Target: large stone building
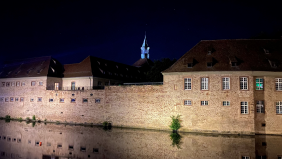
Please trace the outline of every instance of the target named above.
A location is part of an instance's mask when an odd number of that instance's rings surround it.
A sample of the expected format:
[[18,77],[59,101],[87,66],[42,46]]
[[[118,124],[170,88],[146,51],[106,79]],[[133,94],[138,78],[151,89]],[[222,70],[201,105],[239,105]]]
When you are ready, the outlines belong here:
[[[180,131],[230,133],[255,134],[282,134],[281,118],[282,110],[282,64],[282,40],[211,40],[200,42],[184,55],[173,65],[163,72],[164,79],[163,85],[154,86],[150,85],[140,86],[105,86],[103,90],[92,86],[98,86],[100,78],[95,78],[97,73],[108,76],[103,79],[111,79],[105,68],[110,64],[106,60],[90,57],[78,64],[65,65],[63,73],[58,61],[48,57],[45,67],[41,66],[42,59],[33,67],[35,72],[27,76],[27,70],[21,71],[17,74],[17,66],[13,64],[7,65],[1,73],[0,102],[1,107],[0,116],[9,115],[13,117],[30,117],[34,115],[43,120],[60,121],[82,123],[100,123],[104,121],[109,121],[116,126],[167,130],[171,120],[169,116],[180,114],[183,126]],[[129,73],[122,73],[125,78],[133,79],[139,75],[138,71],[129,72],[137,68],[120,64],[117,69],[122,68],[127,71],[126,67]],[[123,81],[119,79],[100,81],[106,85]],[[111,68],[117,66],[113,62]],[[115,72],[110,68],[112,76]],[[26,68],[24,64],[19,68]],[[22,76],[18,75],[22,71]]]

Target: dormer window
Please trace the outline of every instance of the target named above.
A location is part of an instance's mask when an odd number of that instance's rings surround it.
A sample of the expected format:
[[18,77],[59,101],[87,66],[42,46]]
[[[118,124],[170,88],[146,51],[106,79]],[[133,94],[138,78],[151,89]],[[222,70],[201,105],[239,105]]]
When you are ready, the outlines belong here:
[[50,67],[53,73],[55,72],[54,68]]
[[211,62],[207,62],[207,67],[209,68],[213,66],[213,63]]
[[211,55],[212,51],[210,49],[208,52],[208,55]]
[[269,50],[264,48],[263,51],[264,49],[265,54],[269,54],[270,53]]
[[193,63],[188,63],[187,66],[188,68],[192,68],[193,67]]
[[107,66],[107,63],[105,63],[105,66]]
[[53,59],[52,59],[54,63],[55,65],[56,63],[57,62]]
[[194,58],[190,57],[189,57],[185,59],[184,60],[184,65],[188,64],[187,65],[188,68],[192,68],[194,65]]
[[105,73],[100,67],[99,70],[100,70],[102,74],[106,74]]
[[231,66],[234,67],[238,66],[237,65],[237,62],[231,62]]
[[230,56],[229,58],[231,66],[232,67],[237,67],[239,64],[237,58],[234,56]]
[[43,69],[41,69],[37,71],[37,74],[40,74],[41,73]]
[[116,65],[117,70],[118,69],[118,65]]
[[98,61],[97,62],[100,66],[100,62]]
[[277,68],[278,64],[278,62],[273,60],[268,60],[272,68]]
[[15,76],[16,75],[22,70],[19,70],[15,72]]

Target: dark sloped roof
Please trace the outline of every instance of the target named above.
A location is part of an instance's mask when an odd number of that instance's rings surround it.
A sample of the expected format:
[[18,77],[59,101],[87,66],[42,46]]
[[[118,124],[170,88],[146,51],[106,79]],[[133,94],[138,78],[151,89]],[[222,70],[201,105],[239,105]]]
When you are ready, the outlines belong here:
[[154,63],[149,59],[145,58],[144,59],[140,58],[139,60],[135,62],[132,66],[139,67],[149,67],[153,66]]
[[90,76],[97,77],[127,81],[142,81],[144,78],[144,72],[138,68],[124,64],[91,56],[89,56],[81,62],[76,64],[70,64],[64,65],[65,70],[64,75],[64,77],[75,77]]
[[49,56],[45,57],[40,57],[25,59],[13,60],[4,62],[4,67],[3,67],[0,72],[0,78],[10,78],[29,77],[48,76],[61,77],[62,75],[62,68],[59,62]]
[[[205,71],[282,71],[282,40],[203,40],[197,44],[169,68],[163,72],[182,72]],[[191,62],[193,58],[193,68],[188,68],[187,65],[189,61]],[[207,62],[210,62],[211,60],[213,64],[212,67],[207,67]],[[235,62],[237,66],[232,66]]]

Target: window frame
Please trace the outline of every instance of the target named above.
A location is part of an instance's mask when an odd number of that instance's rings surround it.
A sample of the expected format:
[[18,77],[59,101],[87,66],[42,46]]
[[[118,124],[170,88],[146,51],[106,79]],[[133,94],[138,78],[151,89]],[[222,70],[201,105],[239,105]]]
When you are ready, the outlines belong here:
[[9,97],[5,97],[5,102],[9,102]]
[[[71,103],[76,103],[76,98],[72,98],[71,99]],[[73,99],[75,100],[73,101],[72,102]]]
[[64,98],[60,98],[60,102],[59,100],[60,103],[64,103]]
[[[279,78],[275,78],[275,90],[278,91],[282,91],[282,84],[282,78]],[[281,87],[280,89],[276,89],[279,88],[279,84],[280,83],[281,83]],[[279,79],[281,80],[281,82],[279,81]],[[277,82],[278,79],[278,83]],[[277,86],[278,86],[278,87],[277,88]]]
[[[206,101],[200,101],[200,105],[203,106],[208,106],[209,105],[209,101],[207,99]],[[203,102],[203,104],[201,103]]]
[[[101,103],[101,99],[100,98],[96,98],[95,100],[95,104],[96,103]],[[98,101],[99,101],[100,102],[98,102]]]
[[16,87],[17,87],[21,86],[21,82],[20,81],[16,81]]
[[14,97],[10,97],[10,102],[14,102]]
[[54,99],[53,98],[49,98],[49,102],[54,102]]
[[[230,104],[231,106],[230,101],[223,101],[222,104],[222,106],[230,106]],[[225,103],[226,103],[226,104],[225,105]]]
[[25,82],[21,82],[21,86],[25,86]]
[[[75,88],[76,82],[75,81],[71,81],[71,90],[75,90]],[[74,82],[74,86],[73,88],[73,84]]]
[[[264,91],[264,78],[260,77],[256,77],[255,80],[254,84],[255,82],[255,90],[258,91]],[[258,79],[262,79],[262,82],[259,81],[258,83],[261,83],[262,87],[262,89],[257,89],[257,81],[256,80]]]
[[[38,86],[43,86],[43,82],[44,81],[39,81]],[[40,84],[41,82],[42,84]]]
[[[226,77],[222,77],[222,90],[226,91],[229,90],[230,90],[230,82],[231,84],[230,80],[230,77]],[[224,86],[224,83],[228,83],[228,87],[229,87],[227,90]],[[223,80],[226,78],[229,80],[228,82],[227,82]]]
[[[192,106],[193,104],[192,100],[190,99],[187,99],[183,100],[184,107],[185,106]],[[188,104],[189,100],[190,102],[190,104]],[[186,103],[187,102],[187,105]]]
[[20,102],[24,102],[24,97],[20,97]]
[[31,81],[31,86],[35,86],[36,85],[36,81]]
[[263,100],[258,100],[260,101],[256,101],[256,113],[264,114],[265,113],[265,109],[264,102]]
[[[203,91],[209,91],[209,84],[210,80],[209,82],[209,77],[200,77],[200,90]],[[207,84],[206,89],[202,89],[202,79],[207,79],[207,83],[206,86]]]
[[[88,98],[82,98],[82,103],[88,103]],[[86,100],[86,101],[83,100],[87,99]]]
[[[245,101],[241,101],[240,104],[240,114],[243,115],[248,115],[249,113],[249,106],[247,101]],[[246,113],[243,109],[244,112],[242,114],[242,110],[243,106],[245,110],[247,110],[247,111]],[[245,103],[242,105],[243,102]]]
[[[240,91],[248,91],[249,89],[249,81],[247,76],[240,76],[239,79],[239,87]],[[243,84],[243,89],[241,89],[241,78],[244,78],[242,79],[246,78],[247,79],[246,83],[247,87],[247,89],[244,89],[244,85]],[[243,83],[246,81],[242,81]]]
[[30,102],[34,102],[34,98],[30,98]]
[[[192,89],[192,78],[190,77],[185,77],[184,80],[184,90],[193,90]],[[188,79],[190,79],[190,86],[191,88],[190,89],[188,88],[189,84],[189,80]],[[187,89],[186,88],[186,82],[187,84]],[[186,81],[187,78],[187,82]]]
[[[277,115],[282,115],[282,101],[277,101],[275,102],[275,106],[276,112],[275,110],[276,114]],[[279,112],[281,113],[277,113],[277,108],[278,106],[280,111]],[[278,105],[276,104],[279,103]]]
[[[42,98],[43,97],[38,97],[37,100],[37,102],[42,102]],[[40,98],[41,100],[39,100]]]
[[59,82],[54,82],[54,90],[59,90],[60,84]]

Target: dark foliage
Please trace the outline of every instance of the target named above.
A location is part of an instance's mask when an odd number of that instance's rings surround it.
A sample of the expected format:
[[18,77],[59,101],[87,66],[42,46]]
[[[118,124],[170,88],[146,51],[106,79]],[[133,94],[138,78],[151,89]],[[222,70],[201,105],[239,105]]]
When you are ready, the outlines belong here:
[[160,60],[155,60],[154,63],[153,67],[147,72],[146,77],[148,82],[163,82],[163,76],[161,72],[165,70],[170,67],[170,66],[176,62],[176,59],[170,60],[172,59],[166,58],[164,58]]

